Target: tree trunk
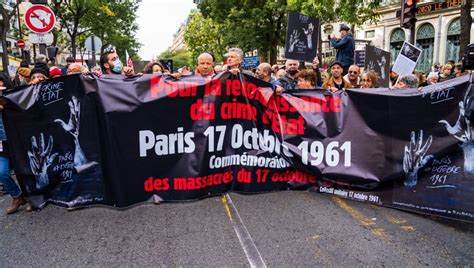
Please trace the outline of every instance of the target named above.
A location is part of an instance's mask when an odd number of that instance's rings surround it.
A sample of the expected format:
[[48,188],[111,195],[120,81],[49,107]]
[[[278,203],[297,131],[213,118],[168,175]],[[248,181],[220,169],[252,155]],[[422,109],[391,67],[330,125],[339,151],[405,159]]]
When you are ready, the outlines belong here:
[[1,45],[3,50],[2,57],[2,64],[4,72],[8,73],[8,64],[9,66],[8,52],[6,40],[6,37],[10,27],[10,17],[7,11],[3,7],[3,5],[0,5],[0,12],[3,18],[2,25],[1,23],[0,27]]
[[465,0],[463,5],[461,6],[460,27],[461,25],[460,42],[460,57],[462,57],[466,52],[467,46],[470,42],[470,35],[472,24],[472,18],[471,14],[472,4],[472,0]]
[[270,60],[269,60],[271,65],[272,65],[277,63],[277,58],[278,52],[277,45],[278,44],[274,43],[270,46]]
[[76,58],[76,46],[77,48],[76,41],[76,36],[77,35],[73,34],[70,36],[71,40],[71,53],[73,58]]

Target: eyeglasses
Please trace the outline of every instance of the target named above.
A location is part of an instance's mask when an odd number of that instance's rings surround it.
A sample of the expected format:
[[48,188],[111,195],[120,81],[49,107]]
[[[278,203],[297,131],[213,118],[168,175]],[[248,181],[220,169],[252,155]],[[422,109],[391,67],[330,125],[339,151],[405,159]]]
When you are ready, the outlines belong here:
[[358,74],[358,72],[356,71],[349,71],[349,73],[354,74]]

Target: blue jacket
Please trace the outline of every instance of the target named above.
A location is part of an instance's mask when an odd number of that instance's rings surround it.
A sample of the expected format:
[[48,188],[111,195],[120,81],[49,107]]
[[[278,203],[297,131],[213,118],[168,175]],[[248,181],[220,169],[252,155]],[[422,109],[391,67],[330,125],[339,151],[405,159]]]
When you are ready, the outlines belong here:
[[354,57],[355,43],[351,33],[346,36],[340,40],[334,39],[336,38],[331,38],[330,41],[331,44],[336,50],[337,48],[336,61],[342,62],[340,63],[344,66],[348,66],[354,64]]

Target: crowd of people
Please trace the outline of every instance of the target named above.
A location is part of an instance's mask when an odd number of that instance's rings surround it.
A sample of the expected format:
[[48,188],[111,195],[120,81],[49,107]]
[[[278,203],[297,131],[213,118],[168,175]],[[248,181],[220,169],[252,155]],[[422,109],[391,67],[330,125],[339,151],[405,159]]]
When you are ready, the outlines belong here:
[[[89,69],[78,63],[71,57],[67,58],[66,63],[62,68],[48,65],[47,57],[41,54],[36,57],[34,67],[30,68],[26,62],[22,62],[15,75],[11,77],[4,73],[0,73],[0,91],[18,86],[38,84],[47,79],[68,75],[93,73],[98,76],[119,74],[129,76],[146,74],[169,75],[177,78],[189,75],[196,75],[208,80],[223,72],[229,72],[235,75],[242,74],[254,76],[272,85],[277,94],[299,90],[305,90],[317,88],[333,92],[358,88],[379,88],[378,74],[371,70],[366,70],[362,73],[360,67],[354,64],[353,55],[349,50],[353,51],[353,41],[349,28],[345,25],[340,26],[341,37],[329,36],[331,43],[338,51],[336,60],[329,65],[327,69],[321,68],[319,59],[315,57],[310,68],[306,68],[298,60],[286,59],[284,66],[272,65],[266,62],[261,63],[252,71],[241,68],[245,53],[239,48],[230,48],[225,56],[227,59],[225,64],[215,64],[215,59],[212,53],[204,52],[197,57],[197,66],[193,72],[188,66],[183,66],[176,72],[169,70],[159,62],[153,61],[146,65],[140,73],[135,73],[133,68],[123,65],[114,47],[109,47],[104,50],[100,58],[99,67]],[[442,82],[463,75],[462,65],[451,62],[442,66],[434,65],[432,71],[427,75],[417,72],[409,75],[399,76],[391,70],[389,76],[392,89],[418,88]],[[10,214],[16,212],[22,206],[26,204],[26,211],[32,211],[33,207],[27,202],[25,191],[12,179],[8,154],[8,145],[3,124],[0,116],[0,183],[3,187],[3,191],[12,196],[12,201],[6,212]],[[0,111],[5,103],[0,100]]]

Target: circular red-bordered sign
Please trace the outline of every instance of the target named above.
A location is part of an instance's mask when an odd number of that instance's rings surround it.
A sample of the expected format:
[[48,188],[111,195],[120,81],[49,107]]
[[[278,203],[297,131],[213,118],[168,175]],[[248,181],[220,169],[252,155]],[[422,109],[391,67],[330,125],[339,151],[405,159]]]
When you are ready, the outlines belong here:
[[18,41],[17,39],[16,46],[21,49],[25,47],[25,43],[24,40],[20,39]]
[[33,5],[26,11],[25,16],[25,23],[28,28],[32,31],[38,33],[46,33],[50,31],[54,28],[56,20],[55,16],[52,10],[48,7],[44,5]]

